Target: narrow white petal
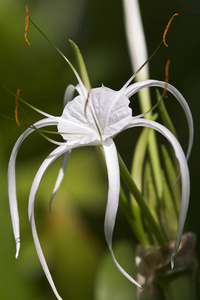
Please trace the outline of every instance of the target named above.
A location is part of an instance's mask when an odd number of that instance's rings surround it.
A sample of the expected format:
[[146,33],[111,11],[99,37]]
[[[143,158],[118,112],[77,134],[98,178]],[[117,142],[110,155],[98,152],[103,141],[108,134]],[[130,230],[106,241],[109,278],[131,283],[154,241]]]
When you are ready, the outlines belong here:
[[[32,128],[28,128],[18,139],[13,148],[10,158],[8,166],[8,192],[10,211],[13,229],[16,245],[16,258],[18,257],[20,246],[20,238],[19,219],[16,189],[16,178],[15,169],[16,159],[19,149],[21,145],[28,135],[32,133],[32,132],[36,130]],[[55,125],[58,123],[55,121],[50,120],[52,119],[42,119],[34,124],[34,128],[40,128],[46,126]]]
[[57,298],[57,299],[61,300],[61,298],[58,293],[47,265],[46,261],[44,257],[43,253],[39,240],[36,228],[34,216],[34,211],[35,197],[41,181],[44,174],[50,165],[60,156],[66,152],[68,152],[73,148],[79,147],[79,144],[73,146],[67,147],[69,146],[62,145],[57,148],[45,159],[37,172],[37,173],[32,184],[29,197],[28,212],[33,238],[38,256],[44,272],[51,286],[53,291]]
[[181,206],[178,226],[177,233],[174,250],[172,256],[172,267],[173,265],[173,261],[179,246],[184,227],[186,217],[188,209],[190,193],[190,179],[188,166],[186,157],[181,146],[178,141],[172,133],[165,127],[157,122],[145,119],[133,119],[126,128],[137,127],[139,126],[144,127],[148,127],[153,129],[161,133],[170,143],[173,147],[180,166],[180,174],[182,181],[182,191]]
[[[177,99],[181,106],[185,114],[188,123],[189,131],[189,140],[188,147],[186,155],[187,159],[189,158],[191,151],[193,143],[194,130],[193,121],[192,115],[189,107],[187,102],[180,92],[173,86],[170,84],[167,85],[167,90]],[[126,89],[125,95],[129,98],[140,90],[146,87],[160,87],[165,89],[166,87],[166,83],[161,81],[155,80],[143,80],[145,81],[138,82],[131,85]]]
[[116,218],[119,202],[120,179],[119,165],[118,160],[116,148],[114,143],[112,139],[108,139],[102,143],[105,155],[106,162],[108,175],[108,196],[105,217],[105,221],[104,225],[105,237],[114,262],[117,267],[124,276],[136,285],[140,287],[140,285],[121,267],[117,261],[114,255],[112,247],[112,240],[113,234]]
[[64,146],[60,146],[52,152],[44,161],[40,167],[34,179],[31,189],[29,197],[29,203],[28,207],[29,219],[31,227],[33,237],[37,253],[43,269],[46,276],[51,286],[53,291],[57,298],[57,299],[61,300],[62,299],[59,295],[55,286],[52,278],[47,265],[40,245],[35,224],[34,213],[34,208],[35,196],[41,180],[48,167],[52,164],[52,162],[56,159],[66,151],[66,147]]
[[64,177],[65,170],[67,165],[70,153],[70,151],[69,151],[65,153],[64,152],[62,159],[61,167],[60,167],[56,181],[52,194],[50,201],[49,207],[50,205],[50,211],[51,209],[52,203],[55,196],[57,192],[57,191],[59,188]]

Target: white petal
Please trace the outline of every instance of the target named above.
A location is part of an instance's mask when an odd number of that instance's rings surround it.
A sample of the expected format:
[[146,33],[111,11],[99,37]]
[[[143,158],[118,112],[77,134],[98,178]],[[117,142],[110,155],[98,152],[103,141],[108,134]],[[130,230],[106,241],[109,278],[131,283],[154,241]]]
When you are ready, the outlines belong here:
[[[20,246],[20,239],[19,220],[18,207],[17,203],[16,184],[16,178],[15,169],[16,159],[19,149],[21,145],[28,135],[32,133],[32,132],[36,130],[32,128],[29,128],[19,137],[13,148],[10,158],[8,168],[8,192],[10,211],[12,222],[13,229],[16,245],[16,258],[18,257]],[[46,126],[55,125],[58,123],[55,121],[50,120],[52,119],[44,119],[35,123],[34,126],[36,128],[40,128]]]
[[29,202],[28,209],[29,219],[31,227],[33,237],[37,253],[43,269],[55,295],[56,295],[57,299],[61,300],[62,299],[59,295],[55,286],[52,278],[45,260],[40,244],[37,233],[34,217],[34,208],[35,196],[41,180],[48,167],[52,164],[51,163],[66,151],[66,146],[60,146],[52,152],[44,161],[40,167],[34,179],[31,189],[29,197]]
[[[75,140],[75,144],[77,139],[81,141],[82,139],[82,144],[87,143],[88,143],[99,138],[99,135],[97,129],[90,111],[87,111],[87,115],[85,115],[85,107],[86,101],[85,99],[81,94],[73,99],[73,101],[68,102],[63,111],[62,115],[59,120],[58,127],[58,132],[61,132],[62,137],[66,140],[71,142],[71,141]],[[65,133],[67,134],[62,134]]]
[[70,151],[69,151],[63,154],[63,156],[61,166],[59,170],[57,178],[52,194],[49,205],[50,206],[50,210],[51,212],[51,208],[53,200],[57,192],[57,191],[59,188],[64,177],[65,170],[67,165],[70,153]]
[[103,86],[102,87],[89,90],[87,101],[82,94],[76,97],[66,105],[59,120],[58,131],[61,132],[64,139],[72,143],[78,139],[83,144],[90,143],[94,141],[100,141],[103,136],[107,137],[116,135],[127,123],[127,118],[132,117],[132,111],[129,105],[130,101],[124,94],[125,88],[118,91],[118,92]]
[[[173,94],[180,104],[182,108],[183,109],[187,119],[189,130],[189,140],[187,152],[186,156],[188,160],[190,155],[193,143],[194,130],[193,121],[192,115],[189,107],[187,102],[180,92],[173,86],[170,84],[167,85],[167,90]],[[130,97],[141,89],[147,87],[160,87],[165,89],[166,87],[166,83],[161,81],[155,80],[146,80],[144,81],[138,82],[131,85],[127,88],[125,93],[128,98],[130,98]]]
[[190,191],[190,179],[188,166],[186,158],[181,146],[178,141],[172,133],[165,127],[157,122],[145,119],[133,119],[126,128],[137,127],[139,126],[152,128],[153,129],[159,132],[170,142],[173,147],[180,166],[180,173],[182,181],[182,191],[181,206],[178,226],[177,233],[174,250],[172,256],[172,267],[173,265],[173,261],[179,246],[184,227],[186,217],[189,203]]
[[74,93],[76,89],[75,86],[74,87],[71,83],[70,85],[68,85],[65,91],[63,101],[63,107],[65,107],[67,103],[73,99],[74,97]]
[[38,256],[44,272],[51,286],[53,291],[58,299],[61,300],[61,298],[59,295],[55,286],[49,270],[45,259],[43,253],[39,240],[36,228],[34,216],[34,211],[35,197],[40,184],[42,178],[44,174],[50,165],[60,156],[66,152],[68,152],[73,148],[79,147],[79,144],[70,147],[63,145],[60,146],[56,149],[45,159],[37,172],[37,173],[32,184],[29,197],[28,212],[33,238]]
[[120,179],[119,166],[116,148],[114,143],[111,139],[107,139],[102,145],[104,150],[107,168],[108,174],[108,196],[105,217],[104,229],[105,231],[105,237],[110,251],[114,262],[117,267],[123,275],[133,283],[140,287],[140,285],[121,267],[117,261],[114,255],[112,247],[112,240],[113,234],[116,218],[119,202]]
[[[119,127],[123,128],[125,123],[127,123],[123,120],[132,115],[132,111],[130,107],[129,106],[130,101],[129,100],[125,95],[124,97],[124,90],[116,91],[113,90],[104,86],[101,86],[103,87],[92,89],[91,92],[92,104],[94,108],[96,116],[97,117],[99,122],[102,129],[103,131],[107,127],[111,126],[115,124],[118,124],[118,128]],[[113,135],[115,134],[117,133],[113,133]]]

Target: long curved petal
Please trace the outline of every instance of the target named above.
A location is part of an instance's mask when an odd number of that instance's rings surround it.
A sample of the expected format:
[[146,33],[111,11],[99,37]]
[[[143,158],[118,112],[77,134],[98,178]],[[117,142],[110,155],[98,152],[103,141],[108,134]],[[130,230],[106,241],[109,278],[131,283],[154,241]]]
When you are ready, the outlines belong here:
[[[52,204],[55,196],[60,186],[63,179],[65,170],[68,162],[69,156],[69,154],[71,153],[67,152],[63,154],[63,156],[60,169],[59,170],[55,185],[53,190],[52,195],[50,199],[49,206],[51,212],[51,210]],[[65,91],[64,96],[63,103],[63,107],[65,107],[69,101],[71,101],[74,97],[74,92],[76,91],[76,87],[74,85],[70,84],[71,85],[68,85]]]
[[134,119],[126,126],[126,130],[128,128],[141,126],[142,127],[148,127],[153,129],[159,132],[170,142],[173,147],[180,166],[180,174],[182,181],[182,191],[181,206],[178,226],[174,249],[172,254],[171,261],[172,269],[174,265],[174,259],[180,244],[181,238],[183,231],[186,217],[189,203],[190,191],[190,179],[188,166],[186,157],[181,146],[178,141],[172,133],[165,127],[157,122],[145,119]]
[[116,148],[114,143],[112,139],[106,139],[102,144],[104,150],[106,163],[107,167],[108,177],[108,196],[105,217],[105,221],[104,225],[105,237],[114,262],[117,267],[124,276],[137,286],[141,287],[119,264],[116,259],[113,252],[112,245],[112,240],[113,234],[116,218],[119,202],[120,179],[119,165],[118,160]]
[[68,162],[69,156],[71,151],[69,151],[63,154],[61,165],[58,173],[58,174],[54,188],[52,194],[49,205],[50,209],[51,212],[52,203],[55,196],[57,192],[57,191],[59,188],[64,177],[65,170]]
[[51,286],[53,291],[57,298],[57,299],[62,300],[58,293],[54,283],[48,267],[45,259],[43,253],[39,240],[36,228],[34,216],[34,211],[35,197],[40,184],[42,178],[44,174],[50,165],[60,156],[66,152],[69,152],[72,148],[76,148],[80,146],[79,144],[71,146],[63,145],[62,145],[58,147],[53,151],[50,154],[43,162],[37,172],[33,181],[29,196],[28,211],[29,219],[31,227],[34,242],[37,253],[44,272]]
[[167,88],[168,91],[173,94],[173,96],[177,99],[181,106],[185,114],[188,123],[189,131],[189,140],[188,147],[186,155],[187,160],[188,159],[190,155],[193,143],[194,131],[193,120],[191,112],[187,102],[180,92],[172,85],[167,83],[167,87],[165,82],[156,80],[153,80],[149,79],[151,80],[146,80],[135,83],[129,86],[126,90],[125,95],[129,98],[140,90],[146,87],[156,87]]
[[16,177],[15,170],[16,158],[20,147],[23,142],[29,134],[30,134],[38,128],[45,127],[43,126],[57,125],[57,122],[53,120],[53,121],[49,119],[42,119],[34,124],[34,128],[28,128],[18,139],[13,148],[10,158],[8,166],[8,192],[10,211],[13,229],[16,245],[16,258],[18,257],[20,246],[20,238],[19,219],[16,189]]

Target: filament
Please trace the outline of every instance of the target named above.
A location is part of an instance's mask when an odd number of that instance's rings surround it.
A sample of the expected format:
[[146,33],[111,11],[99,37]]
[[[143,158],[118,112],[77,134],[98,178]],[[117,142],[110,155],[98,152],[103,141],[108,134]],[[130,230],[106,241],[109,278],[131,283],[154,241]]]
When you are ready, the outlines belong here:
[[85,116],[88,122],[88,120],[86,112],[89,101],[90,94],[91,90],[89,90],[88,93],[87,98],[85,103],[84,112]]
[[169,80],[169,69],[170,59],[168,59],[165,66],[165,81],[164,96],[166,98],[168,98],[167,93],[167,87]]
[[20,89],[17,89],[17,91],[15,101],[15,112],[14,110],[15,116],[15,120],[18,126],[20,126],[20,124],[18,118],[18,113],[19,101],[19,97]]

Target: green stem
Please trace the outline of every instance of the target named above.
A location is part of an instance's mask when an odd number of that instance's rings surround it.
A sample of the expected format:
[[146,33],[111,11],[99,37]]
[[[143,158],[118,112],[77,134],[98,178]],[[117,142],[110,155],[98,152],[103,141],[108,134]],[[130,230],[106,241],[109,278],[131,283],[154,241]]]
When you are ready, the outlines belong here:
[[149,209],[148,205],[135,184],[129,172],[120,155],[118,154],[119,163],[121,176],[129,189],[130,192],[132,193],[141,209],[141,210],[145,217],[149,225],[152,232],[155,236],[159,244],[164,244],[166,241],[158,223],[155,220],[152,214]]

